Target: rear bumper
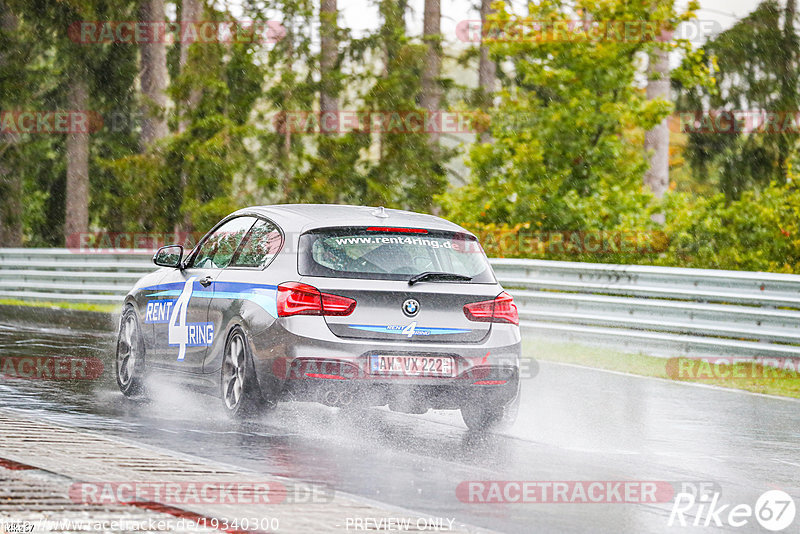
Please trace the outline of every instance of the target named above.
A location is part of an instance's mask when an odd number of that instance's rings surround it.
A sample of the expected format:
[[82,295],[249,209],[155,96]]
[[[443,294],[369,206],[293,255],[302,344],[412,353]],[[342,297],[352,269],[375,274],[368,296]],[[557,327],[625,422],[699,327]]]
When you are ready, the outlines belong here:
[[350,405],[373,406],[389,405],[393,410],[414,413],[423,413],[429,409],[457,409],[472,403],[499,405],[510,404],[519,393],[519,369],[512,367],[483,367],[453,378],[443,379],[418,380],[413,378],[396,378],[392,380],[364,378],[343,379],[308,377],[286,380],[284,384],[283,397],[290,400],[317,402],[332,406],[346,406]]
[[[321,337],[308,337],[290,332],[277,322],[273,326],[253,338],[254,363],[261,388],[269,396],[279,394],[292,399],[314,401],[332,405],[355,403],[366,405],[393,405],[409,412],[403,407],[454,409],[474,401],[506,404],[514,400],[519,391],[521,347],[519,329],[512,325],[493,325],[491,334],[481,343],[434,343],[394,341],[388,342],[336,338],[323,324],[319,324]],[[376,354],[443,356],[453,358],[454,377],[426,376],[397,376],[373,375],[370,371],[370,356]]]

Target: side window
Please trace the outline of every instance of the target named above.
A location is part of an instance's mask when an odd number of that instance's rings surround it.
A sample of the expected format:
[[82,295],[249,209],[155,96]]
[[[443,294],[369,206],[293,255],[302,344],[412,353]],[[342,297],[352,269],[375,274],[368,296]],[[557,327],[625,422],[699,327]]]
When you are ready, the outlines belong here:
[[192,268],[212,268],[221,269],[226,267],[250,228],[257,219],[254,217],[237,217],[225,223],[215,231],[209,237],[201,246],[192,263]]
[[282,236],[276,225],[269,221],[263,220],[259,220],[252,228],[245,238],[239,250],[230,265],[237,267],[261,267],[270,261],[280,250],[282,243]]

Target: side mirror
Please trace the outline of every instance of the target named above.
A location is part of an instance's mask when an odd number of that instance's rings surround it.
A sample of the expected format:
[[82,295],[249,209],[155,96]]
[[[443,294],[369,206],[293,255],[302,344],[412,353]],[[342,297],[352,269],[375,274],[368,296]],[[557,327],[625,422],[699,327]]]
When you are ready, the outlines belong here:
[[176,268],[182,268],[183,247],[180,245],[170,245],[159,248],[153,257],[153,261],[156,265],[160,266]]

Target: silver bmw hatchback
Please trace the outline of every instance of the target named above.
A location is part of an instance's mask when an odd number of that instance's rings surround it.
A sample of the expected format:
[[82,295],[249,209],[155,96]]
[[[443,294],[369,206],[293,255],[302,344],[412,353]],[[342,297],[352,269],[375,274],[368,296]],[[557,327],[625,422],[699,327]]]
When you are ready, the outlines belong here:
[[162,268],[141,278],[125,299],[116,351],[116,376],[121,392],[129,397],[145,395],[149,376],[159,375],[222,398],[225,409],[234,417],[257,413],[285,400],[318,402],[343,408],[387,405],[394,412],[423,413],[430,409],[460,409],[466,427],[479,431],[514,422],[520,391],[520,335],[517,309],[510,295],[501,288],[475,236],[461,227],[438,217],[391,209],[338,205],[276,205],[246,208],[229,215],[208,232],[187,255],[179,244],[160,248],[152,260]]

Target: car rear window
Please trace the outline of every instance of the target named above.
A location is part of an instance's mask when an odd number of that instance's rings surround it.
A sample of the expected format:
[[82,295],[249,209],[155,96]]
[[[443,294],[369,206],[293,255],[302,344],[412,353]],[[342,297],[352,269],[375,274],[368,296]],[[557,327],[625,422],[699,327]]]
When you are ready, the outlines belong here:
[[298,266],[300,275],[349,278],[406,280],[415,275],[428,271],[452,273],[472,277],[471,283],[495,283],[495,279],[482,248],[473,236],[459,233],[416,229],[327,228],[315,230],[301,235],[299,245]]

